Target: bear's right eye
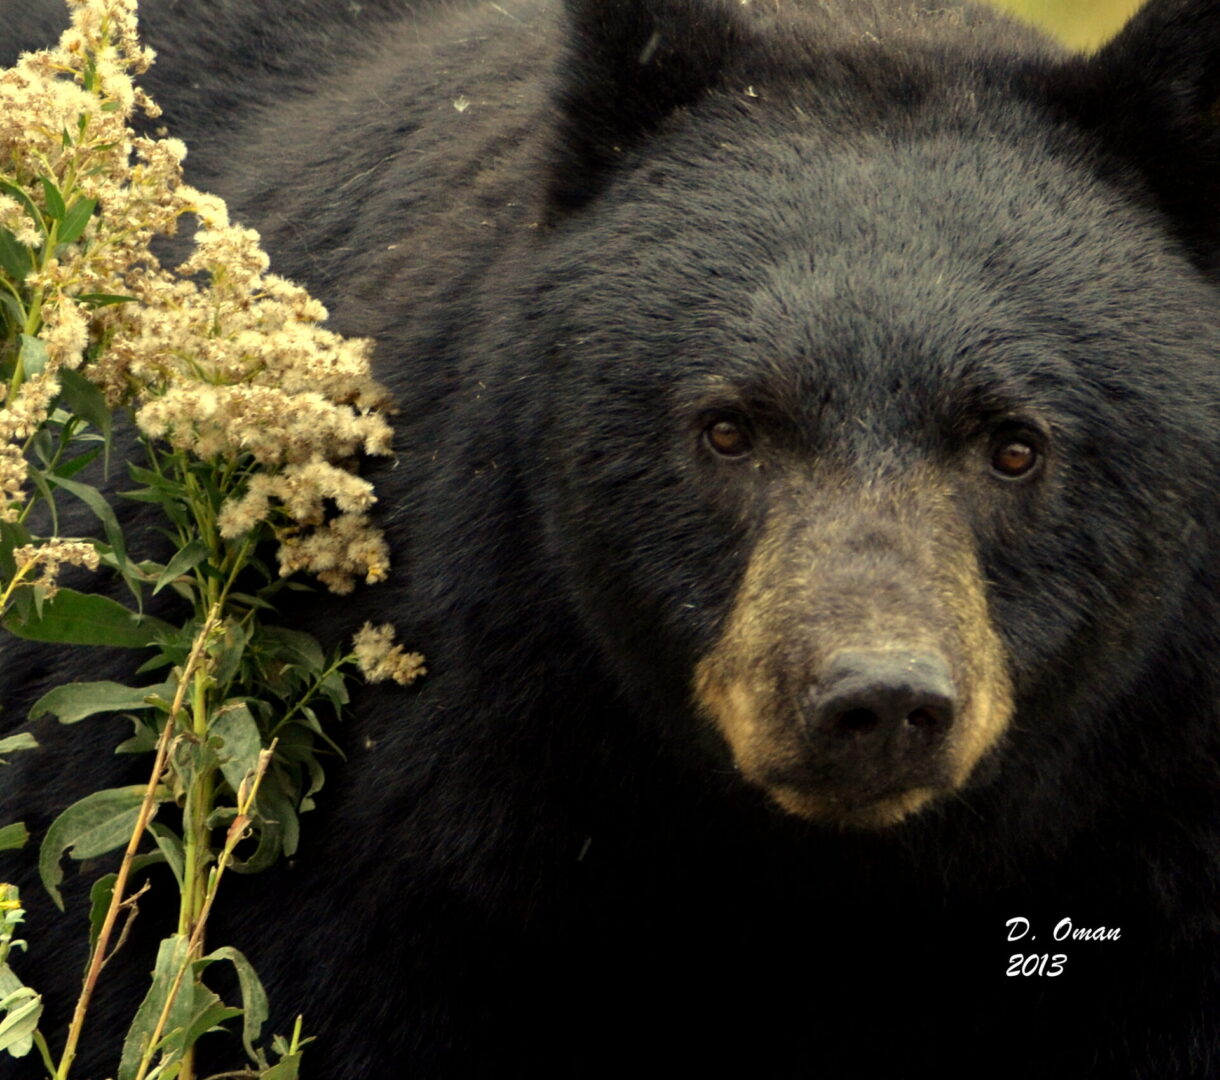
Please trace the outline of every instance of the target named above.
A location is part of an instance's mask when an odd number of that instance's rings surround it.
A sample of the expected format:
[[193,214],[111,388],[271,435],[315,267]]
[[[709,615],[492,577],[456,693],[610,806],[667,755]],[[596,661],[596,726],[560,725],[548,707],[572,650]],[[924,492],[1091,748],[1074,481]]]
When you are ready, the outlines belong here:
[[721,418],[708,425],[704,431],[704,438],[710,448],[721,457],[742,457],[750,451],[752,444],[750,434],[743,424],[732,420]]

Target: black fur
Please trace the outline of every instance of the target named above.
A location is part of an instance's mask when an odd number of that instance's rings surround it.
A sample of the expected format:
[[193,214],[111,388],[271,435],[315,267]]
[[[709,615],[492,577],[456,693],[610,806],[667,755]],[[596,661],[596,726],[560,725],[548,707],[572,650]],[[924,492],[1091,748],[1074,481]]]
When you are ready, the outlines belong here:
[[[214,188],[264,236],[276,269],[320,294],[340,331],[377,336],[380,373],[399,395],[398,460],[375,475],[396,558],[391,582],[303,616],[333,635],[372,617],[394,620],[431,669],[420,689],[362,691],[340,771],[293,867],[236,884],[213,939],[241,946],[268,981],[281,1032],[298,1010],[319,1040],[305,1058],[312,1077],[592,1076],[657,1071],[764,1076],[1205,1080],[1220,1071],[1220,748],[1218,742],[1220,395],[1215,203],[1220,12],[1210,0],[1155,0],[1097,57],[1072,57],[996,14],[955,4],[588,0],[448,4],[146,0],[148,36],[161,58],[148,83],[191,148],[192,180]],[[959,794],[884,832],[840,833],[785,816],[736,775],[720,735],[691,707],[693,666],[713,648],[764,523],[777,511],[802,516],[915,469],[935,469],[973,536],[1016,693],[1014,723]],[[42,724],[45,747],[0,771],[4,820],[43,822],[76,792],[109,783],[104,725],[64,733]],[[55,922],[29,883],[31,956],[23,970],[63,1016],[79,971],[82,920]],[[0,692],[8,727],[46,686],[94,672],[94,656],[44,653],[6,638],[0,647]],[[987,472],[991,433],[1014,417],[1036,420],[1048,437],[1037,482],[1015,486]],[[756,450],[744,467],[713,458],[698,435],[711,407],[750,423]],[[1015,952],[1067,955],[1061,976],[1005,976]],[[1054,943],[1051,928],[1066,915],[1079,927],[1121,927],[1120,941]],[[126,998],[115,980],[91,1032],[114,1028]],[[1005,921],[1020,915],[1038,937],[1010,943]],[[5,23],[0,58],[32,42]],[[92,1056],[74,1076],[111,1068]]]

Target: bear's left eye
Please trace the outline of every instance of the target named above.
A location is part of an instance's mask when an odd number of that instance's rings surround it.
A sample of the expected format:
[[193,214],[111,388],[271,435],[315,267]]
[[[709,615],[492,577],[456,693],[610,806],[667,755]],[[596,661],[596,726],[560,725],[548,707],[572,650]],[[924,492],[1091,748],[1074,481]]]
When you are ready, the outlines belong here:
[[708,425],[703,432],[708,446],[719,455],[726,457],[740,457],[748,453],[752,445],[750,434],[743,424],[729,419],[721,418]]
[[1004,436],[997,440],[993,446],[991,461],[992,470],[1005,479],[1020,479],[1031,475],[1038,467],[1041,457],[1039,450],[1033,438],[1022,434]]

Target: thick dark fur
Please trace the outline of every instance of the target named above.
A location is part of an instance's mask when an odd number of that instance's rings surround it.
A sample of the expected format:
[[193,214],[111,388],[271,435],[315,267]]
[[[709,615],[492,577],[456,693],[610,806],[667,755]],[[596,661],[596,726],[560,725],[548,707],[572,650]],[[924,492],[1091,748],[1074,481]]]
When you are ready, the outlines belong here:
[[[215,938],[244,948],[268,982],[282,1031],[297,1010],[320,1040],[305,1059],[311,1077],[689,1075],[1199,1080],[1220,1074],[1220,661],[1217,494],[1220,485],[1220,326],[1216,277],[1220,12],[1211,0],[1155,0],[1096,58],[1069,57],[998,15],[953,4],[586,0],[448,4],[146,0],[147,35],[162,57],[148,84],[191,149],[191,178],[222,193],[264,236],[277,270],[311,286],[343,332],[376,336],[381,375],[400,396],[396,463],[376,473],[397,565],[391,582],[311,614],[332,635],[374,615],[427,654],[430,674],[417,690],[362,691],[347,740],[351,759],[327,790],[294,866],[235,886]],[[960,792],[883,831],[839,831],[785,815],[737,775],[722,739],[692,705],[693,670],[715,647],[765,521],[928,469],[969,529],[1013,686],[1014,719]],[[109,783],[104,724],[66,733],[37,724],[45,748],[4,769],[1,818],[43,823],[76,792]],[[62,1018],[79,971],[82,919],[54,920],[31,882],[28,975]],[[3,641],[0,693],[10,728],[48,684],[94,674],[95,658]],[[1044,467],[1026,484],[995,478],[986,467],[994,431],[1015,418],[1042,425]],[[702,439],[709,393],[756,437],[749,462],[719,460]],[[1059,977],[1005,975],[1015,952],[1067,955]],[[1053,942],[1061,918],[1121,930],[1120,941]],[[133,1002],[112,984],[91,1034]],[[1030,918],[1036,939],[1008,942],[1007,919]],[[18,29],[5,23],[0,56],[14,51]],[[73,1075],[103,1075],[95,1056]]]

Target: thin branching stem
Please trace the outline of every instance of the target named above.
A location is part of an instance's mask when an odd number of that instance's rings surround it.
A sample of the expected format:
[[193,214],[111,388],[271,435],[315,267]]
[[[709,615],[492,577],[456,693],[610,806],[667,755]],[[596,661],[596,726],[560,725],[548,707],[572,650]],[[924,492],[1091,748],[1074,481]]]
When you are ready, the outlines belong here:
[[220,620],[220,609],[218,604],[211,611],[197,635],[179,680],[177,690],[158,742],[154,763],[135,824],[114,884],[110,902],[95,944],[80,995],[77,1001],[62,1057],[54,1080],[67,1080],[78,1046],[87,1012],[102,969],[108,957],[109,941],[123,903],[128,879],[142,838],[155,812],[160,784],[187,689],[205,656],[208,638]]

